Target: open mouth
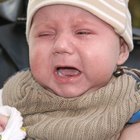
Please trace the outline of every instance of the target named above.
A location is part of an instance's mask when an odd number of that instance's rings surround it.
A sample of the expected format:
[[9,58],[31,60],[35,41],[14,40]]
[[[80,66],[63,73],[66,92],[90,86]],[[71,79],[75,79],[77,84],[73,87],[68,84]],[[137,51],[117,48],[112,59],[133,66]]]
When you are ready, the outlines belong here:
[[81,73],[82,72],[78,69],[74,67],[57,67],[56,70],[56,72],[59,77],[66,78],[75,77],[80,75]]

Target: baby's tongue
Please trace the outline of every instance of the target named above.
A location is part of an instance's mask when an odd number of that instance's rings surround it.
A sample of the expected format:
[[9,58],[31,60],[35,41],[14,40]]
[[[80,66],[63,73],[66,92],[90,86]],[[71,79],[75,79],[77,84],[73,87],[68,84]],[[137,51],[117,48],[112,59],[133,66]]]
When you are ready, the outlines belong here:
[[76,76],[81,73],[80,72],[78,69],[69,67],[65,67],[67,68],[59,68],[58,71],[58,75],[61,76],[69,77],[74,76]]

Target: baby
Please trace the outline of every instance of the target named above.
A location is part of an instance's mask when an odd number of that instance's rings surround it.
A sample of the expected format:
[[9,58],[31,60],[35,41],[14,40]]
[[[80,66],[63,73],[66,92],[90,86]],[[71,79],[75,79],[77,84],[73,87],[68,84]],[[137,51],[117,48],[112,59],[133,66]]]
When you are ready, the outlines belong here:
[[108,0],[104,1],[100,0],[97,1],[89,0],[29,0],[27,15],[26,37],[29,45],[30,69],[19,72],[8,80],[3,89],[2,97],[3,105],[8,105],[17,108],[22,114],[24,121],[23,125],[27,130],[27,140],[35,139],[50,140],[118,140],[127,123],[134,113],[140,109],[140,90],[138,86],[140,71],[134,69],[132,70],[121,66],[127,59],[129,55],[129,52],[133,50],[131,18],[128,8],[128,0]]

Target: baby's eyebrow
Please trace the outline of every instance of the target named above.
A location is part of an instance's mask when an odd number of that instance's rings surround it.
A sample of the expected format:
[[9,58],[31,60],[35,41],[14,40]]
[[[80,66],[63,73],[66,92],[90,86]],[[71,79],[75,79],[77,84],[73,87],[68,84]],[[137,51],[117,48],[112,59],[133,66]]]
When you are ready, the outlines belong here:
[[36,23],[38,24],[34,23],[33,22],[31,29],[36,31],[41,30],[43,30],[49,28],[53,28],[54,27],[53,24],[49,23],[41,22],[43,23]]
[[51,21],[49,20],[45,20],[38,23],[34,22],[33,22],[32,26],[33,24],[35,28],[40,27],[44,27],[45,28],[50,27],[48,28],[53,28],[53,27],[58,25],[56,21],[52,20]]
[[91,24],[92,23],[91,20],[83,19],[79,19],[74,21],[73,20],[73,24]]
[[77,19],[72,22],[74,26],[75,24],[75,26],[78,25],[86,25],[84,26],[88,25],[95,26],[99,24],[101,24],[102,20],[98,19],[97,17],[93,17],[93,20],[90,19],[92,18],[84,18],[80,19],[82,18],[78,19]]

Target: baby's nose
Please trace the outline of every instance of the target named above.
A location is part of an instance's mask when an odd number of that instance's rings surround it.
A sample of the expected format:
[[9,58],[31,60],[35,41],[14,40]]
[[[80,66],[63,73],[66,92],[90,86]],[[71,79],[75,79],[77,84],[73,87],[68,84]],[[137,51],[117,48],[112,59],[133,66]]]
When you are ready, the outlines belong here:
[[74,53],[74,46],[72,41],[72,37],[66,34],[62,34],[58,36],[55,41],[53,48],[53,52],[58,54],[62,54],[65,53],[70,54]]

